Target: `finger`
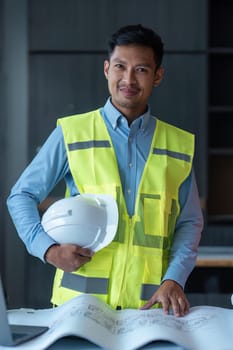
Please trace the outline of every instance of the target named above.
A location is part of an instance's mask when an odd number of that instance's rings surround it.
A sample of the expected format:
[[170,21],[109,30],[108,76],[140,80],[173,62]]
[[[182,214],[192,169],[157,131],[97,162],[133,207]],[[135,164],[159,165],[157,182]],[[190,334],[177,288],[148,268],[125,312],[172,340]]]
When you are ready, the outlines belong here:
[[93,251],[87,248],[83,248],[78,246],[76,246],[75,251],[75,253],[81,256],[88,257],[92,257],[94,253]]
[[185,297],[180,296],[182,297],[178,297],[178,302],[180,306],[180,312],[182,316],[183,316],[189,312],[190,305],[188,299],[184,296]]
[[163,298],[165,299],[161,300],[162,307],[165,314],[169,314],[169,311],[170,303],[168,298]]
[[184,316],[184,312],[186,307],[186,303],[185,300],[180,297],[179,297],[177,301],[179,306],[179,316]]
[[149,301],[146,303],[141,307],[139,308],[142,310],[146,310],[151,308],[154,304],[150,301]]
[[89,257],[85,257],[78,255],[76,256],[78,257],[71,262],[71,260],[67,265],[66,273],[67,272],[71,272],[76,271],[83,265],[89,262],[92,259]]
[[91,261],[91,257],[82,256],[80,255],[76,255],[75,264],[75,269],[77,269],[83,265]]
[[154,305],[158,303],[160,301],[155,297],[150,298],[140,309],[143,310],[149,309]]
[[177,299],[175,298],[174,297],[171,301],[171,305],[174,315],[178,317],[182,315],[181,308],[180,310],[180,305]]
[[178,301],[180,305],[180,310],[181,308],[182,314],[183,316],[187,314],[189,312],[189,308],[190,306],[188,300],[186,299],[179,298]]
[[183,316],[189,312],[189,303],[187,299],[186,298],[178,297],[178,298],[173,300],[172,303],[172,307],[174,315],[178,317],[182,317]]

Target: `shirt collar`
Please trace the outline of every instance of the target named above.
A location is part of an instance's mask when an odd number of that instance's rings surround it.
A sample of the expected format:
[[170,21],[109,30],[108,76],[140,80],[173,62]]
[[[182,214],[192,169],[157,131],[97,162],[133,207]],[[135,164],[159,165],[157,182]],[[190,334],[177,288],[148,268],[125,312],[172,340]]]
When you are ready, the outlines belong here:
[[[118,125],[122,118],[126,118],[120,113],[120,111],[115,108],[111,102],[111,98],[109,97],[105,105],[104,106],[104,112],[107,118],[112,126],[113,129],[116,129]],[[142,132],[145,132],[148,126],[151,115],[150,108],[148,105],[148,108],[146,112],[135,120],[131,125],[134,125],[134,129],[135,127],[139,130],[141,129]]]

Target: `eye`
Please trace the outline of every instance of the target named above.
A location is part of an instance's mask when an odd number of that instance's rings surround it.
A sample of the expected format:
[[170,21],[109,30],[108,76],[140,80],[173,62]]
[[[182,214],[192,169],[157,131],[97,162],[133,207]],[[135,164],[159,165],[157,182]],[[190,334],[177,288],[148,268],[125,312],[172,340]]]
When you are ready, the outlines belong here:
[[142,66],[138,67],[137,67],[136,71],[140,73],[147,73],[148,71],[149,70],[145,67]]
[[114,67],[118,70],[120,70],[124,69],[124,68],[123,64],[119,63],[117,63],[117,65],[116,63]]

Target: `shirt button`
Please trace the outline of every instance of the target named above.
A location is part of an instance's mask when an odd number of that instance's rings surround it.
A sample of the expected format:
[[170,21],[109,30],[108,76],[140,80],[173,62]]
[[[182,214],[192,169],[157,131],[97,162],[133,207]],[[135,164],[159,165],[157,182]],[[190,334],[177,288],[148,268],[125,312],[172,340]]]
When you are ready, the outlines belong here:
[[134,165],[131,163],[128,164],[129,168],[130,168]]
[[131,194],[131,189],[128,189],[127,192],[129,194]]

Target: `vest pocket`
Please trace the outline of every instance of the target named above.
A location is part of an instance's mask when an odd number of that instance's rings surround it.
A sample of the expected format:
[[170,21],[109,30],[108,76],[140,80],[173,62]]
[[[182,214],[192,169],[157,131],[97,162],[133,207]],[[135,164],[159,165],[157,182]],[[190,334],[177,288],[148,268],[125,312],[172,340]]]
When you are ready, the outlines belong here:
[[[146,235],[161,235],[161,199],[144,198],[144,231]],[[159,220],[157,219],[160,218]]]
[[165,201],[162,196],[159,196],[159,198],[151,198],[145,197],[144,200],[144,231],[145,235],[162,236],[167,236],[168,234],[168,224],[169,216],[171,212],[171,201],[168,197]]
[[[113,256],[112,258],[113,253],[113,249],[109,248],[109,246],[102,250],[96,253],[95,253],[90,262],[87,263],[78,270],[78,273],[83,276],[87,275],[91,277],[105,277],[109,278],[110,273],[112,266]],[[113,243],[110,244],[113,245]]]
[[77,272],[71,273],[64,273],[62,279],[61,283],[61,287],[62,287],[81,293],[101,294],[104,295],[108,294],[109,284],[109,279],[110,273],[112,266],[112,249],[106,248],[98,252],[93,256],[91,261],[80,268]]

